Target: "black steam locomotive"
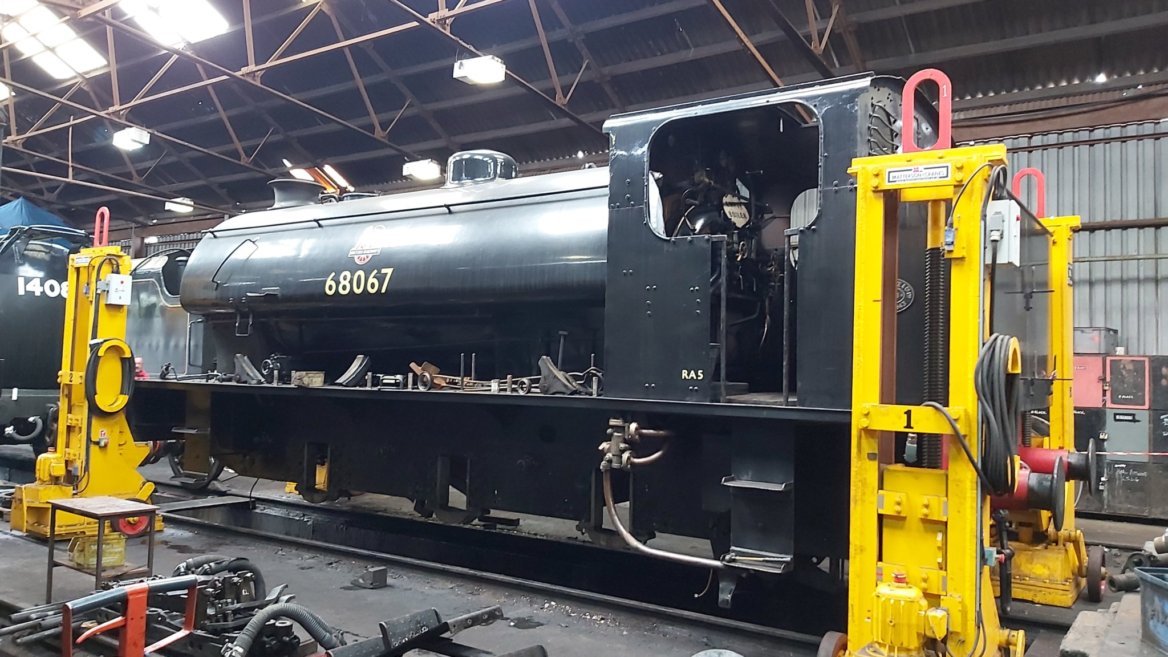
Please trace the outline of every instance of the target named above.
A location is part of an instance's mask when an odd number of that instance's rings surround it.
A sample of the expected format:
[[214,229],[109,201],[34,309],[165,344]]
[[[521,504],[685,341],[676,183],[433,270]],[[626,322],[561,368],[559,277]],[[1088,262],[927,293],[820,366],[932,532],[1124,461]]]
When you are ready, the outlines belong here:
[[79,249],[87,239],[85,232],[58,226],[14,226],[0,241],[0,385],[0,444],[28,444],[38,453],[45,451],[59,393],[56,376],[61,364],[61,328],[64,318],[69,254]]
[[[900,139],[901,80],[866,75],[616,116],[604,125],[611,139],[610,167],[518,178],[513,160],[490,150],[458,154],[449,161],[447,183],[440,189],[328,202],[280,182],[274,208],[229,219],[206,235],[192,253],[159,258],[148,273],[166,293],[152,308],[183,314],[155,333],[150,310],[135,310],[130,334],[172,336],[145,367],[162,375],[139,384],[132,404],[137,440],[186,440],[188,460],[209,454],[243,474],[292,481],[309,500],[332,500],[348,491],[378,492],[412,499],[419,513],[469,523],[489,512],[515,512],[570,519],[594,540],[684,560],[643,545],[659,532],[710,539],[713,559],[690,558],[695,565],[777,573],[847,555],[848,453],[852,321],[855,195],[847,170],[854,157],[895,152]],[[921,218],[906,217],[901,230],[901,311],[898,392],[910,402],[922,379],[920,302],[925,238]],[[607,523],[606,512],[627,502],[628,522]],[[927,134],[936,120],[924,102],[917,130]]]

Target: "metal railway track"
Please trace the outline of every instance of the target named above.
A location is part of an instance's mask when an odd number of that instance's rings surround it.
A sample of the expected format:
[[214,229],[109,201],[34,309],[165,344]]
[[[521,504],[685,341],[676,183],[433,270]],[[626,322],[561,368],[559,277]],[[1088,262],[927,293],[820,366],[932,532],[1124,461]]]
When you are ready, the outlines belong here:
[[[299,501],[256,496],[228,506],[198,505],[162,515],[172,524],[253,537],[284,544],[434,572],[453,577],[478,580],[534,592],[629,611],[678,622],[730,631],[776,642],[797,654],[813,655],[821,634],[801,632],[740,618],[721,616],[705,608],[715,605],[689,604],[688,608],[664,603],[676,591],[684,591],[689,600],[704,587],[705,573],[624,553],[614,553],[615,559],[604,559],[610,551],[586,544],[554,540],[485,529],[453,526],[435,522],[314,505]],[[627,579],[615,586],[604,587],[586,574],[590,567],[626,575],[637,569],[643,572],[636,582]],[[674,583],[654,592],[642,591],[642,595],[623,595],[661,573],[662,568],[643,569],[651,563],[672,571],[664,581]],[[161,496],[194,501],[199,499],[164,483],[159,485]],[[535,573],[538,577],[519,575],[520,570]],[[707,592],[707,603],[715,594]]]
[[[788,650],[811,655],[835,612],[843,615],[826,594],[810,585],[775,587],[748,581],[739,590],[732,615],[716,608],[712,591],[695,600],[708,576],[704,571],[573,541],[542,538],[509,531],[455,526],[418,519],[309,504],[303,501],[253,496],[249,503],[230,506],[201,506],[165,515],[169,522],[236,534],[436,572],[460,578],[470,578],[687,623],[738,632],[779,642]],[[1038,633],[1065,633],[1074,617],[1072,612],[1017,603],[1007,623],[1037,637]],[[189,493],[163,483],[159,489],[178,498],[197,499]]]

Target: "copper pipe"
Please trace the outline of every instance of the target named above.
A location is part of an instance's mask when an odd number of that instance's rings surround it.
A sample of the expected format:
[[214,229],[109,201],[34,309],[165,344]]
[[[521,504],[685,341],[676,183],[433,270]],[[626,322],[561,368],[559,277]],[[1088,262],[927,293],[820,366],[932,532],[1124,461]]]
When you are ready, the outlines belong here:
[[669,444],[667,441],[658,451],[648,456],[642,457],[631,456],[629,459],[629,466],[638,466],[649,465],[659,460],[667,453]]
[[602,485],[605,504],[609,518],[615,529],[628,546],[641,553],[646,555],[699,567],[715,569],[723,569],[727,566],[719,560],[680,554],[652,548],[637,540],[623,525],[619,519],[615,507],[611,481],[611,470],[604,470],[602,476]]

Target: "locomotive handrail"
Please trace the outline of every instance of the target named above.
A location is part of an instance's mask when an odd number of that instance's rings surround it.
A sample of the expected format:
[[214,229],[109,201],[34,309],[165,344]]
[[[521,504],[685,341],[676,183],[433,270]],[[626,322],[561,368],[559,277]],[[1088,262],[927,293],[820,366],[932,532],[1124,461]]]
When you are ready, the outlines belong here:
[[[952,83],[946,74],[939,70],[930,68],[921,70],[914,74],[906,81],[903,92],[901,129],[902,153],[952,148]],[[916,143],[915,126],[915,107],[917,87],[926,79],[935,82],[938,87],[938,134],[936,142],[929,148],[921,147]]]

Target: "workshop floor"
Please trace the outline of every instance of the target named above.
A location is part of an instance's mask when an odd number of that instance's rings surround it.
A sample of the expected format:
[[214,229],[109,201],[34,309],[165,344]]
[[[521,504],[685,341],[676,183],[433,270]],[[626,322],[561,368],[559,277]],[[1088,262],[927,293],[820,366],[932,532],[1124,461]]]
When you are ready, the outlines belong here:
[[[603,653],[634,656],[687,656],[712,648],[731,649],[747,657],[767,655],[807,655],[814,649],[798,646],[777,650],[775,643],[646,615],[612,610],[497,585],[393,566],[388,589],[370,590],[352,586],[351,581],[376,562],[341,557],[324,550],[307,550],[211,531],[193,531],[171,525],[160,535],[156,572],[165,573],[190,556],[213,553],[247,557],[261,567],[270,586],[287,582],[298,600],[338,626],[361,636],[374,635],[378,621],[431,607],[452,616],[492,605],[501,605],[509,621],[471,630],[461,636],[468,642],[500,653],[540,642],[556,657],[573,657]],[[43,603],[45,545],[1,531],[0,540],[0,601],[22,606]],[[1084,519],[1080,521],[1089,541],[1110,546],[1108,564],[1115,568],[1130,549],[1163,532],[1163,526]],[[376,495],[363,495],[333,504],[374,512],[412,514],[408,501]],[[287,496],[282,483],[227,476],[223,488],[236,494],[275,497]],[[56,572],[56,600],[79,596],[92,589],[92,578],[60,567]],[[566,539],[578,536],[569,522],[524,517],[523,531]],[[1035,635],[1028,655],[1047,657],[1057,656],[1061,633],[1049,629]],[[1073,611],[1016,605],[1015,614],[1038,619],[1066,619],[1068,614],[1093,607],[1080,602]],[[146,474],[161,482],[169,478],[169,471],[154,465]],[[129,549],[130,561],[143,561],[145,547],[134,545]]]
[[[446,615],[457,615],[500,604],[509,620],[459,634],[459,639],[479,648],[502,652],[542,643],[554,657],[591,657],[601,654],[636,656],[687,656],[712,648],[730,649],[748,657],[809,654],[810,650],[778,651],[774,642],[741,637],[723,631],[700,629],[661,618],[622,611],[614,614],[611,610],[487,583],[392,566],[389,587],[375,591],[353,586],[351,582],[367,568],[380,564],[253,539],[242,539],[216,532],[194,531],[170,526],[159,536],[156,573],[168,573],[178,563],[194,555],[219,554],[247,557],[261,568],[269,587],[286,582],[299,603],[310,607],[331,623],[359,636],[377,635],[377,622],[431,607]],[[20,607],[43,603],[46,557],[45,544],[2,531],[0,539],[0,600]],[[55,601],[77,597],[92,590],[92,577],[60,567],[55,574]],[[144,563],[145,546],[133,544],[128,551],[131,562]]]

